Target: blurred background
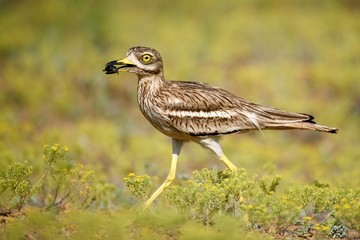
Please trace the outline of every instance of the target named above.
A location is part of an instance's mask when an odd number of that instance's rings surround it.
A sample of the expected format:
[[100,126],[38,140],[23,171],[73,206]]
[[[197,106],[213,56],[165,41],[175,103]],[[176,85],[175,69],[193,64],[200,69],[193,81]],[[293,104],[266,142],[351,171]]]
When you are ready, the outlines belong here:
[[[359,187],[360,181],[360,2],[355,0],[301,0],[287,1],[283,0],[173,1],[162,0],[146,1],[48,1],[0,1],[0,168],[11,162],[27,160],[35,166],[34,171],[42,166],[42,145],[57,143],[69,147],[68,165],[80,163],[90,166],[112,183],[121,186],[121,179],[130,172],[152,176],[154,181],[163,181],[170,167],[171,141],[152,127],[140,113],[136,100],[137,76],[128,73],[105,75],[102,71],[106,62],[124,57],[128,48],[139,45],[153,47],[163,55],[165,76],[168,80],[185,80],[205,82],[227,89],[239,96],[256,103],[315,115],[318,123],[340,128],[338,135],[298,131],[267,131],[228,136],[222,142],[225,153],[238,166],[260,176],[282,175],[282,187],[305,184],[318,180],[335,186],[349,188]],[[206,168],[223,169],[224,167],[213,154],[192,143],[185,146],[178,163],[178,177],[188,177],[194,169]]]

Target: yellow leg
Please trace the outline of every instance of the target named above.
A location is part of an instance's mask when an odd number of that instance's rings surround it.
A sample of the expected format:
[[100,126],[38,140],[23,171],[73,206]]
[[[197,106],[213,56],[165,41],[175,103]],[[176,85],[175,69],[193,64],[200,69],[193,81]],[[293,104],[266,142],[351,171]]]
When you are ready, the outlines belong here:
[[172,140],[172,148],[173,150],[171,164],[170,170],[167,177],[165,181],[152,195],[145,203],[143,208],[145,209],[162,193],[164,189],[172,183],[175,178],[176,174],[176,169],[177,161],[183,142],[179,140],[173,139]]
[[178,157],[177,155],[173,155],[172,158],[171,167],[168,175],[165,181],[152,195],[146,202],[144,205],[144,209],[148,207],[163,191],[164,189],[172,183],[175,178],[176,170],[176,165]]
[[222,160],[226,166],[232,171],[236,171],[237,169],[237,167],[223,154],[220,158],[221,162]]
[[215,138],[209,138],[206,138],[199,141],[199,144],[209,149],[215,153],[219,158],[222,162],[223,161],[226,166],[232,171],[236,171],[237,169],[237,167],[227,158],[223,152],[219,143],[219,139]]

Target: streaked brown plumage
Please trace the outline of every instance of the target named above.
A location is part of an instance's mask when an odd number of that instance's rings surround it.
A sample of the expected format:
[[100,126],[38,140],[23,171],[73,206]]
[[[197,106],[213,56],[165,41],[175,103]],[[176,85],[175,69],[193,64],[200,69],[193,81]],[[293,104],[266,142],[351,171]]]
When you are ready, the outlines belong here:
[[138,86],[137,93],[140,110],[149,122],[162,133],[172,138],[173,142],[173,154],[170,172],[165,182],[150,198],[145,204],[145,208],[172,182],[175,177],[176,164],[183,142],[194,141],[211,150],[232,170],[236,170],[236,166],[228,160],[222,151],[219,142],[219,137],[227,134],[244,132],[252,130],[275,129],[291,129],[312,130],[332,133],[336,133],[338,129],[316,124],[313,116],[307,114],[295,113],[264,106],[249,102],[223,89],[203,83],[179,81],[166,81],[163,72],[163,63],[160,55],[155,49],[144,47],[132,47],[127,53],[126,58],[107,63],[104,70],[108,74],[116,73],[122,71],[135,73],[138,77]]

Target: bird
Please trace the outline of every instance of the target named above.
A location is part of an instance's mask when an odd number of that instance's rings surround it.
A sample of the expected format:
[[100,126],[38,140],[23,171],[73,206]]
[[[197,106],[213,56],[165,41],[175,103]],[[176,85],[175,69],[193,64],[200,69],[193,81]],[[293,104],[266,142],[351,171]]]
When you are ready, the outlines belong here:
[[107,74],[117,74],[122,71],[136,74],[138,78],[137,89],[137,99],[140,110],[146,119],[159,131],[172,139],[172,155],[170,169],[165,181],[150,197],[142,207],[146,208],[172,183],[176,176],[176,164],[184,142],[194,142],[210,150],[232,171],[236,171],[237,167],[225,156],[220,144],[220,138],[226,135],[251,131],[296,129],[317,131],[331,133],[337,133],[339,129],[316,124],[313,116],[309,114],[297,113],[261,105],[247,101],[224,89],[201,82],[179,81],[165,80],[164,73],[163,61],[159,52],[153,48],[140,46],[129,48],[125,58],[108,62],[103,71]]

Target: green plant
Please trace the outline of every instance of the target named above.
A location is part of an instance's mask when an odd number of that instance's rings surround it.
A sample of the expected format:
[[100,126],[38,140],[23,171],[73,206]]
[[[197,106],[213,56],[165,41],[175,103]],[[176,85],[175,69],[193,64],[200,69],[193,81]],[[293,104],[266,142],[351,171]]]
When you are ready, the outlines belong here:
[[147,197],[147,193],[149,188],[149,184],[150,178],[148,175],[137,176],[133,173],[129,173],[128,176],[128,177],[123,178],[123,180],[126,186],[126,190],[127,189],[139,200],[143,202],[145,201]]
[[[207,225],[212,224],[214,216],[228,214],[242,221],[251,228],[255,228],[267,232],[276,232],[289,236],[305,237],[313,234],[335,236],[331,231],[345,229],[345,225],[358,227],[355,219],[359,219],[358,202],[354,199],[359,199],[360,190],[348,190],[332,188],[327,184],[310,184],[300,188],[293,188],[281,193],[275,190],[281,178],[277,176],[269,180],[259,180],[254,176],[250,178],[243,169],[233,172],[226,170],[222,172],[204,169],[200,171],[194,171],[193,175],[194,179],[190,180],[183,186],[172,186],[167,189],[167,198],[170,204],[183,211],[188,213],[191,219],[202,222]],[[343,223],[344,228],[336,228],[338,220]],[[340,234],[347,235],[345,230]]]
[[99,207],[108,207],[111,203],[111,199],[115,190],[114,186],[104,181],[98,176],[96,176],[94,171],[81,164],[74,166],[63,167],[64,163],[60,162],[66,160],[67,147],[56,144],[50,145],[43,146],[43,156],[44,164],[39,176],[35,181],[31,181],[33,172],[31,167],[27,161],[22,163],[18,162],[11,163],[5,170],[0,172],[0,194],[1,198],[0,205],[2,209],[7,209],[11,211],[15,209],[19,212],[26,204],[39,207],[43,209],[60,208],[65,208],[70,206],[74,209],[85,209],[94,204]]
[[21,209],[30,196],[32,186],[30,182],[29,178],[32,173],[32,168],[27,161],[22,162],[24,163],[16,162],[9,165],[4,171],[0,171],[0,198],[1,196],[0,205],[1,207],[11,209],[15,208],[19,210]]

